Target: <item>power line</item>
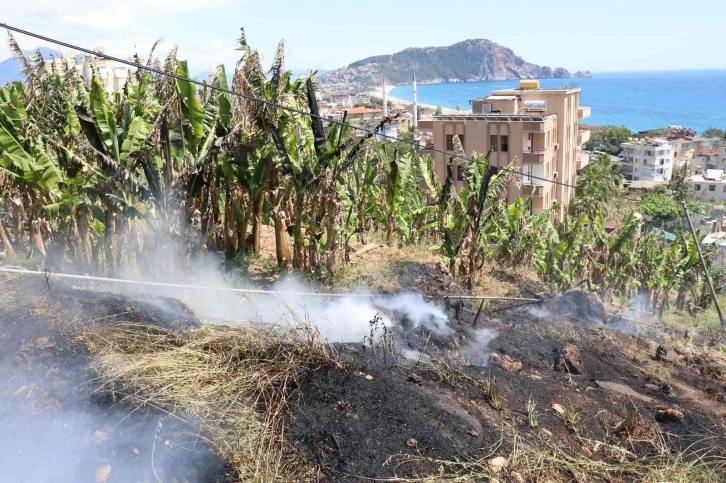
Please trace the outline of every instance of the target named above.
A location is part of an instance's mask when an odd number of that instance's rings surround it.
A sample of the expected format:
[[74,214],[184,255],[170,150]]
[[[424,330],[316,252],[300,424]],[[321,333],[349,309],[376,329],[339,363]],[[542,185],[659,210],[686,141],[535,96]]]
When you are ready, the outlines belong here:
[[[409,144],[415,148],[419,147],[418,143],[412,141],[381,133],[365,128],[356,126],[340,121],[330,119],[288,106],[282,105],[266,99],[259,98],[189,78],[137,63],[85,48],[56,39],[15,27],[1,22],[0,26],[8,30],[74,50],[117,62],[142,70],[183,81],[255,102],[265,104],[278,109],[285,110],[300,115],[306,116],[333,124],[364,132],[369,135]],[[499,166],[498,171],[504,171],[561,186],[577,189],[576,185],[562,182],[530,174],[526,174],[522,171]],[[478,162],[468,157],[459,156],[454,153],[433,148],[427,148],[427,150],[472,163]],[[634,202],[639,202],[639,200],[621,196],[614,197]]]

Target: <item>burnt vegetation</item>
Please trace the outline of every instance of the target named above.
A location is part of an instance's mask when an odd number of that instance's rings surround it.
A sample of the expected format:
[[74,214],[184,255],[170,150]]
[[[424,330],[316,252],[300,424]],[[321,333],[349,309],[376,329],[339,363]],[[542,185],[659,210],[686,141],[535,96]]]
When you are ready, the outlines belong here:
[[[494,174],[486,155],[475,155],[462,171],[465,186],[456,192],[451,175],[439,180],[429,159],[402,145],[355,137],[347,128],[303,115],[317,112],[314,77],[294,79],[284,68],[282,43],[268,71],[242,34],[231,89],[267,103],[216,92],[209,86],[228,87],[223,65],[199,90],[193,83],[135,69],[122,91],[107,93],[97,71],[90,82],[41,55],[28,60],[11,37],[9,43],[24,67],[27,81],[0,88],[0,242],[3,264],[111,277],[193,280],[200,262],[223,264],[223,271],[262,283],[292,271],[317,288],[415,292],[446,307],[446,330],[412,322],[403,312],[378,307],[362,339],[330,344],[313,320],[284,313],[272,321],[214,325],[174,298],[86,289],[89,284],[0,273],[1,414],[5,441],[18,441],[17,428],[25,424],[24,448],[37,440],[47,422],[69,420],[80,406],[91,416],[73,431],[58,431],[61,441],[77,444],[83,457],[77,464],[43,460],[39,468],[68,468],[56,481],[357,481],[361,478],[395,481],[705,481],[723,481],[726,440],[726,363],[723,334],[712,329],[708,294],[694,239],[680,230],[671,244],[655,233],[643,234],[637,205],[622,209],[618,168],[604,158],[591,163],[579,179],[578,197],[561,220],[558,209],[531,214],[529,199],[508,204],[500,196],[518,179],[516,163]],[[536,305],[458,303],[457,295],[490,294],[543,299]],[[188,66],[172,51],[167,58],[136,61],[187,78]],[[613,319],[608,312],[635,308],[641,314]],[[710,270],[719,263],[716,251],[705,251]],[[608,218],[620,222],[612,233],[604,228]],[[25,481],[41,481],[44,473],[29,473]],[[453,140],[457,156],[465,157],[458,139]]]

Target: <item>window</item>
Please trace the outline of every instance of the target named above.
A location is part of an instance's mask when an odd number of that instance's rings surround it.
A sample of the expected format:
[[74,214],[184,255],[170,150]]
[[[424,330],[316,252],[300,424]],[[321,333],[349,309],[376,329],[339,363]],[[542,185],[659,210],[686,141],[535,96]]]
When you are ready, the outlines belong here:
[[502,135],[501,137],[500,135],[500,140],[501,152],[508,152],[508,135]]
[[664,165],[664,159],[661,159],[660,161],[660,165]]
[[[454,136],[458,136],[456,135],[446,135],[446,150],[449,151],[453,151],[454,149],[454,144],[453,140]],[[462,135],[458,135],[459,139],[463,148],[464,145],[464,136]]]
[[716,186],[712,184],[710,184],[709,187],[709,191],[714,192],[716,188]]
[[697,191],[701,191],[701,186],[700,184],[696,184],[695,186],[695,190]]
[[494,151],[498,151],[498,136],[496,135],[490,135],[490,150]]
[[726,194],[726,184],[723,188],[723,192],[725,192]]

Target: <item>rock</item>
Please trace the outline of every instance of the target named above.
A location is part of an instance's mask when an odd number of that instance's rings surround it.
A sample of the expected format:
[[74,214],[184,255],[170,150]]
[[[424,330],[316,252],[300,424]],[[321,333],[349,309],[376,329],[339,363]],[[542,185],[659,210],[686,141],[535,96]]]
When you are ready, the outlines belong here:
[[518,483],[526,483],[526,481],[523,476],[519,473],[515,471],[514,471],[510,473],[510,477],[511,477],[513,482]]
[[422,378],[416,374],[414,373],[413,373],[409,375],[408,380],[410,382],[412,382],[420,385],[421,383],[422,385]]
[[522,362],[514,359],[507,355],[500,355],[496,352],[493,352],[489,355],[492,362],[498,365],[507,371],[513,373],[517,374],[522,371],[523,367]]
[[494,473],[499,473],[508,466],[508,461],[505,457],[496,457],[488,460],[488,465],[490,470]]
[[583,453],[589,458],[591,458],[593,457],[593,453],[591,449],[588,446],[584,445],[583,444],[582,449]]
[[659,392],[660,390],[660,386],[656,384],[646,384],[645,387],[645,389],[651,392]]
[[35,340],[36,346],[40,349],[47,349],[55,347],[55,343],[51,341],[48,337],[41,337]]
[[555,362],[554,369],[559,372],[563,372],[573,374],[581,374],[582,369],[582,365],[580,357],[580,350],[575,344],[566,344],[562,350],[558,351],[555,357]]
[[655,359],[659,361],[668,362],[678,365],[682,364],[684,356],[680,355],[677,351],[664,345],[659,345],[656,351]]
[[106,483],[111,473],[112,468],[110,464],[105,465],[100,467],[96,470],[95,475],[95,483]]
[[477,437],[479,436],[479,432],[475,430],[471,429],[473,430],[470,430],[466,433],[473,437]]
[[552,405],[552,409],[556,412],[561,415],[564,415],[565,411],[564,407],[556,403]]
[[683,346],[677,345],[672,349],[677,353],[685,358],[693,358],[694,354],[692,350],[689,348]]
[[553,433],[550,431],[544,428],[541,428],[540,431],[541,432],[548,437],[551,438],[553,437]]
[[441,273],[445,274],[449,274],[450,272],[448,266],[442,262],[439,262],[439,263],[438,267]]
[[101,430],[102,429],[97,429],[95,430],[94,430],[92,435],[94,440],[97,442],[102,442],[107,440],[109,436],[107,431]]
[[683,412],[675,408],[658,407],[655,411],[655,421],[662,423],[679,423],[683,421],[684,417]]
[[409,448],[413,448],[417,447],[417,440],[413,438],[409,438],[406,442],[406,444]]
[[366,375],[365,378],[366,380],[370,381],[374,380],[374,376],[370,375]]

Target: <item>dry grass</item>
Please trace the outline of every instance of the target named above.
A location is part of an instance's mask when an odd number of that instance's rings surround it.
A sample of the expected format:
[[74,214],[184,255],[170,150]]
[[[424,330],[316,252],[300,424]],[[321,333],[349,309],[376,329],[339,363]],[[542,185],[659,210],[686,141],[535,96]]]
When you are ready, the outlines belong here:
[[549,438],[515,433],[507,459],[507,467],[503,470],[494,472],[488,463],[491,458],[505,454],[500,444],[492,448],[487,456],[474,459],[437,460],[417,455],[405,455],[395,458],[399,467],[408,463],[425,462],[436,465],[439,469],[439,474],[415,479],[399,479],[395,481],[470,483],[485,481],[536,481],[559,482],[582,481],[636,481],[648,483],[716,483],[721,481],[726,467],[726,459],[707,454],[691,452],[673,453],[662,439],[653,441],[653,456],[636,459],[633,454],[617,446],[595,441],[582,441],[593,449],[594,456],[590,458],[583,453],[574,453],[567,451]]
[[152,405],[199,426],[211,445],[238,470],[240,480],[247,482],[300,481],[314,478],[316,470],[285,444],[285,420],[292,390],[297,387],[308,371],[321,367],[341,367],[338,358],[319,338],[315,332],[307,328],[294,331],[284,331],[273,328],[215,328],[207,326],[183,333],[133,324],[122,324],[83,333],[82,339],[91,350],[98,354],[96,368],[104,380],[104,388],[138,405]]

